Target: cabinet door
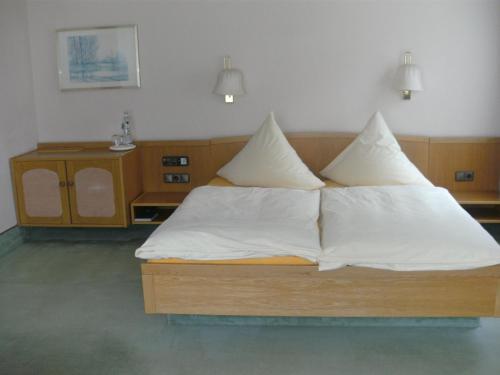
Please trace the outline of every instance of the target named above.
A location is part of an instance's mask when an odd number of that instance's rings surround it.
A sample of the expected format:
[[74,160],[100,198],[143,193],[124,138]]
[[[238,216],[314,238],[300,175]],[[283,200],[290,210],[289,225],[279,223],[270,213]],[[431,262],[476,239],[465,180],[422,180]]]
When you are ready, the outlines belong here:
[[119,160],[76,160],[66,162],[68,186],[70,195],[71,217],[72,224],[89,225],[126,225],[124,213],[123,190]]
[[66,170],[64,161],[26,161],[26,162],[13,162],[15,186],[17,198],[19,219],[20,223],[24,225],[59,225],[70,224],[70,215],[67,186],[66,185]]

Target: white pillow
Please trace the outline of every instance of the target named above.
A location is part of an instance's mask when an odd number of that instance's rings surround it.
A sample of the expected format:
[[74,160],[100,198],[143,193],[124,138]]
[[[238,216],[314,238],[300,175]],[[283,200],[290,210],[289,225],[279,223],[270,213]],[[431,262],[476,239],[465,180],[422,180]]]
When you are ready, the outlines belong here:
[[417,168],[406,156],[402,151],[397,141],[389,129],[383,117],[380,112],[376,112],[370,119],[364,129],[348,147],[342,152],[325,168],[319,174],[338,183],[350,186],[404,185],[417,185],[432,186],[432,183],[427,180]]
[[317,189],[323,187],[324,183],[311,172],[303,162],[289,143],[274,119],[274,114],[270,113],[261,127],[252,137],[241,151],[227,164],[219,170],[217,174],[237,185],[244,186],[286,188],[292,188],[308,190]]

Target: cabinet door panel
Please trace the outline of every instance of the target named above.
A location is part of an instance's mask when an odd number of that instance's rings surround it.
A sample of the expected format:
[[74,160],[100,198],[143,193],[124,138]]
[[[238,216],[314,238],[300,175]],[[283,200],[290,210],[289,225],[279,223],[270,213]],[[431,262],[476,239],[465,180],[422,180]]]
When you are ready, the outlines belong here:
[[113,175],[111,171],[102,168],[88,167],[76,171],[74,177],[74,183],[76,203],[76,211],[79,216],[88,218],[90,217],[109,218],[114,217],[116,213],[114,185],[113,180]]
[[66,183],[65,163],[62,161],[34,161],[32,162],[19,162],[14,164],[14,175],[17,191],[17,198],[19,210],[19,219],[21,224],[34,225],[41,225],[45,224],[49,225],[66,224],[70,224],[69,204]]
[[68,180],[71,205],[72,224],[103,225],[124,225],[124,216],[122,186],[120,175],[120,168],[119,161],[115,160],[81,160],[76,161],[68,161],[67,166]]

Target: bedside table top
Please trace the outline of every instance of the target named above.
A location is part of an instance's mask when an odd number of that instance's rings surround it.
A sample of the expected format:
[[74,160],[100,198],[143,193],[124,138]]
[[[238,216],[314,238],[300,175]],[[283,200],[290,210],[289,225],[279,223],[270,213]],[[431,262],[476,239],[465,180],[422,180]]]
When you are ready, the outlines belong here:
[[154,206],[163,207],[161,206],[174,207],[179,206],[188,194],[187,192],[146,192],[141,195],[135,200],[132,202],[132,206]]
[[457,201],[461,204],[466,204],[487,205],[500,205],[500,196],[498,192],[450,192]]

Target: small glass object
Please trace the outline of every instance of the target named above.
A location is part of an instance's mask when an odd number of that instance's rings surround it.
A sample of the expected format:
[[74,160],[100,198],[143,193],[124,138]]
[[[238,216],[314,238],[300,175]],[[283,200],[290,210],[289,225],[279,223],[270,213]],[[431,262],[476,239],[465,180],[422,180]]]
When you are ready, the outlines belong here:
[[112,140],[113,146],[118,147],[122,145],[123,143],[123,135],[116,134],[112,136]]

